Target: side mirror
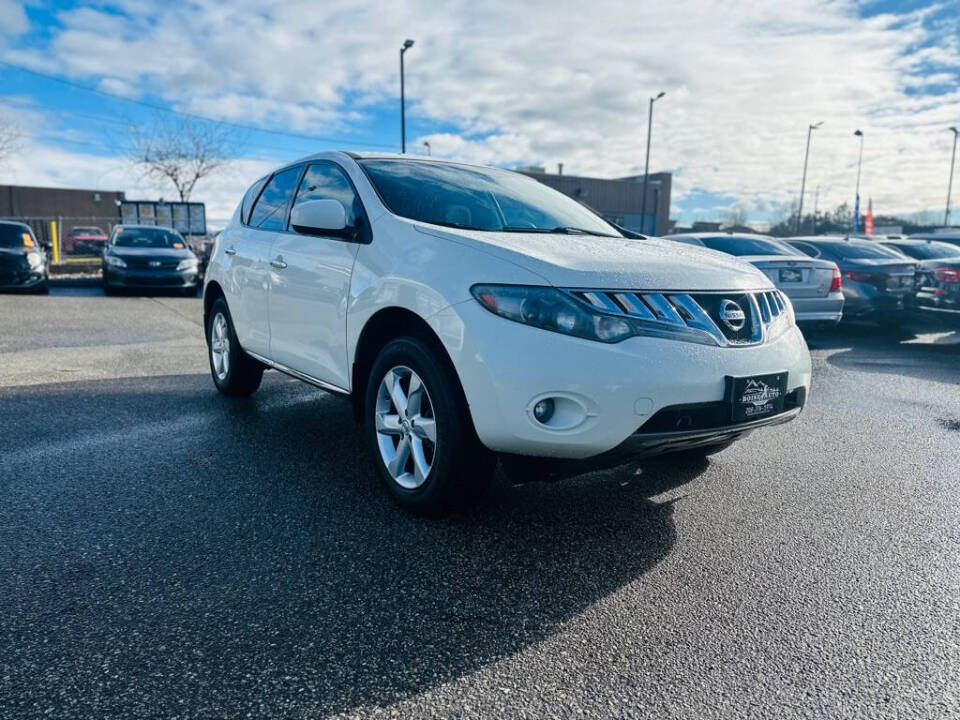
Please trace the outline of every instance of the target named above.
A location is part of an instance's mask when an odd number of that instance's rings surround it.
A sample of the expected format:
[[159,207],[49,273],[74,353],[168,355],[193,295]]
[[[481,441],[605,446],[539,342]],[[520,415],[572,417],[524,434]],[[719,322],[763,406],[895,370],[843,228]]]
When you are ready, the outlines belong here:
[[322,199],[302,202],[294,206],[291,215],[291,225],[296,232],[309,235],[344,235],[347,229],[346,218],[346,210],[341,202],[331,199]]

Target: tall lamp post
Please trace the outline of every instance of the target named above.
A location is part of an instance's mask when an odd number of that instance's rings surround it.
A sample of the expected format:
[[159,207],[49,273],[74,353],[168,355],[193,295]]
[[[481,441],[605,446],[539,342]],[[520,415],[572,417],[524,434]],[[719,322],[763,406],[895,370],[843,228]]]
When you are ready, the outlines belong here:
[[823,120],[808,126],[808,131],[802,180],[796,226],[795,227],[795,234],[799,236],[801,228],[802,216],[805,188],[805,183],[808,165],[809,152],[811,139],[812,131],[819,128],[823,124]]
[[956,156],[957,140],[960,130],[952,125],[949,129],[953,132],[954,136],[953,146],[951,156],[951,163],[945,215],[944,226],[949,227],[950,223],[952,183]]
[[859,233],[859,190],[861,174],[863,143],[863,132],[858,129],[854,132],[854,135],[860,138],[858,163],[856,187],[853,223],[853,229],[854,233]]
[[[645,231],[645,217],[649,169],[649,163],[651,142],[652,126],[652,115],[654,102],[665,95],[665,91],[661,91],[656,97],[651,97],[649,101],[648,126],[647,142],[646,147],[646,156],[644,178],[642,193],[641,212],[641,222]],[[652,233],[656,234],[656,228],[655,226]]]
[[404,55],[407,50],[414,45],[414,40],[410,39],[406,39],[400,49],[400,80],[401,102],[401,152],[405,154],[405,99],[404,76]]

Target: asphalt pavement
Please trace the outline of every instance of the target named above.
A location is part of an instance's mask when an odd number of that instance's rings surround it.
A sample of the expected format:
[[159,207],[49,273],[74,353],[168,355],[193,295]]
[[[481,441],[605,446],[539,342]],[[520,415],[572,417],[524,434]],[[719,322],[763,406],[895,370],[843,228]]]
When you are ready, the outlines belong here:
[[755,433],[707,462],[653,461],[552,484],[507,485],[501,477],[469,511],[439,521],[413,517],[396,508],[377,484],[346,402],[271,371],[250,400],[218,396],[208,376],[199,300],[173,297],[102,297],[92,288],[42,297],[0,295],[0,718],[310,717],[945,718],[960,716],[960,344],[955,334],[892,335],[854,327],[811,337],[815,382],[808,406],[797,422]]

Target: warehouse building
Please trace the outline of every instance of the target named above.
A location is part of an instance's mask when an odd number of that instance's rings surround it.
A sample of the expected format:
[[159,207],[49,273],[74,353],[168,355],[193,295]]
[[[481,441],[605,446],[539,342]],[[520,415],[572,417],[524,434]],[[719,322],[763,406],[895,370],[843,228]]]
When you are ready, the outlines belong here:
[[49,222],[59,220],[62,233],[68,233],[74,226],[96,226],[108,233],[119,218],[119,206],[124,197],[123,191],[88,190],[6,185],[0,185],[0,218],[24,220],[29,223],[42,240],[49,241]]
[[643,174],[615,179],[604,179],[562,174],[547,174],[542,167],[521,167],[517,171],[528,175],[586,205],[609,221],[635,232],[656,235],[664,235],[670,232],[671,224],[669,218],[672,174],[663,172],[649,174],[645,212],[643,200]]

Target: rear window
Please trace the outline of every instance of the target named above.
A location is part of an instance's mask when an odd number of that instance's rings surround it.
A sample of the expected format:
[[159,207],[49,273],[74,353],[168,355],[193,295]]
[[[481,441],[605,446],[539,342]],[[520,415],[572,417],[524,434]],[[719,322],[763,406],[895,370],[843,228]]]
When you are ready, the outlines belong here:
[[892,244],[891,245],[910,257],[916,259],[934,259],[956,257],[960,257],[960,247],[940,242],[914,243]]
[[23,237],[25,233],[33,242],[32,234],[27,226],[18,224],[0,224],[0,248],[21,248],[30,245]]
[[176,232],[160,228],[118,228],[115,232],[112,244],[118,247],[170,248],[185,248],[184,239]]
[[716,236],[714,237],[700,237],[701,241],[708,248],[736,256],[763,255],[778,255],[795,256],[798,252],[773,240],[740,236]]
[[829,249],[835,256],[845,259],[902,259],[902,255],[895,250],[887,248],[881,245],[869,242],[846,242],[844,243],[832,243]]
[[103,231],[97,227],[75,227],[71,232],[72,235],[104,235]]

